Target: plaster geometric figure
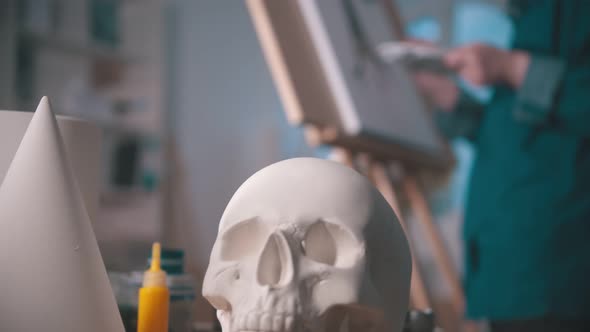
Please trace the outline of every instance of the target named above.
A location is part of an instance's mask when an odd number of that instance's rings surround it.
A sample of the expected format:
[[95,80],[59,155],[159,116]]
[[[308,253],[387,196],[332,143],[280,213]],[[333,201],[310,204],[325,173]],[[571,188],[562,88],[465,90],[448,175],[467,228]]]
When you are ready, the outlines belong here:
[[55,116],[51,111],[47,98],[42,98],[0,187],[0,292],[0,331],[93,332],[123,332],[124,328],[83,199],[67,159]]
[[[77,179],[91,220],[95,220],[98,203],[100,178],[101,154],[101,147],[102,137],[100,128],[88,122],[65,116],[57,116],[58,125],[73,172]],[[0,184],[3,179],[33,116],[33,112],[11,111],[1,110],[0,115]]]
[[251,331],[333,331],[336,325],[339,331],[353,330],[362,323],[363,331],[401,331],[408,308],[411,267],[411,256],[404,232],[395,214],[378,190],[363,176],[351,169],[335,162],[313,158],[293,158],[270,165],[251,176],[235,193],[224,211],[203,283],[203,295],[217,310],[224,332]]

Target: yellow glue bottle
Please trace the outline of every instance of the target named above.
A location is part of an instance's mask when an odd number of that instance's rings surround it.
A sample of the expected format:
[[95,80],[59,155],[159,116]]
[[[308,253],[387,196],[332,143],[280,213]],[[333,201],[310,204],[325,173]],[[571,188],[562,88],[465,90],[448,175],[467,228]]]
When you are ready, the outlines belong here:
[[159,243],[154,243],[152,249],[152,258],[150,268],[144,273],[143,286],[139,291],[137,332],[168,332],[168,326],[170,294],[166,282],[166,273],[161,268],[161,248]]

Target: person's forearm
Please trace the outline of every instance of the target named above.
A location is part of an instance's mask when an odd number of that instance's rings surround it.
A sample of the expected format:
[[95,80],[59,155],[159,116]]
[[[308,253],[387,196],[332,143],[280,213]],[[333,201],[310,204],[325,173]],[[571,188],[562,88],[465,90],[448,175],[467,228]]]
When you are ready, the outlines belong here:
[[525,78],[517,93],[513,112],[516,120],[520,122],[544,128],[560,130],[564,132],[585,137],[590,137],[590,98],[588,92],[590,88],[590,62],[570,64],[563,58],[549,55],[532,54]]

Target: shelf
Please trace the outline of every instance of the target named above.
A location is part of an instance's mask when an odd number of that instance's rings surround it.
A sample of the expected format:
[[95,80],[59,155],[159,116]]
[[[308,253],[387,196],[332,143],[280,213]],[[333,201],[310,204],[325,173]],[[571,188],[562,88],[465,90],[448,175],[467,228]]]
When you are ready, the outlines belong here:
[[140,57],[120,51],[115,48],[106,46],[105,45],[77,42],[72,41],[55,35],[39,33],[30,31],[23,30],[19,32],[19,37],[23,39],[31,42],[36,46],[58,50],[67,53],[82,56],[125,63],[140,61]]

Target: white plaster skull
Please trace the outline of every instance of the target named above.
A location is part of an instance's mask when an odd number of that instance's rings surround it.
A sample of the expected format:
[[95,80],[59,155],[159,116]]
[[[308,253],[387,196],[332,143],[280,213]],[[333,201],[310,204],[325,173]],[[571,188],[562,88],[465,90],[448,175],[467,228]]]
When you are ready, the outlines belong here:
[[329,309],[342,304],[353,304],[379,309],[383,316],[388,331],[401,331],[408,304],[411,268],[411,258],[406,238],[395,214],[382,196],[362,175],[351,169],[335,162],[312,158],[295,158],[273,164],[254,174],[235,193],[222,216],[203,286],[203,294],[217,310],[224,332],[265,331],[273,332],[294,331],[327,331],[322,321]]

